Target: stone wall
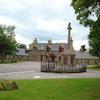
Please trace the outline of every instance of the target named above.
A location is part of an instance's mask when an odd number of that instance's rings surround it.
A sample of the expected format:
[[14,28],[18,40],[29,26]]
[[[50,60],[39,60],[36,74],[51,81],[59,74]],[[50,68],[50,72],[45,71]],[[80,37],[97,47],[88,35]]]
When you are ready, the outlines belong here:
[[99,63],[99,60],[97,59],[85,59],[80,58],[76,59],[76,65],[82,64],[91,65],[95,65]]
[[[40,52],[38,53],[34,53],[33,55],[27,56],[7,56],[4,58],[3,59],[5,60],[18,61],[40,61],[41,57],[40,55],[44,54],[42,53],[44,52]],[[95,65],[99,63],[99,60],[97,59],[86,59],[78,58],[76,59],[75,60],[75,64],[77,65],[84,64],[91,65]],[[1,58],[0,56],[0,60],[2,60]]]

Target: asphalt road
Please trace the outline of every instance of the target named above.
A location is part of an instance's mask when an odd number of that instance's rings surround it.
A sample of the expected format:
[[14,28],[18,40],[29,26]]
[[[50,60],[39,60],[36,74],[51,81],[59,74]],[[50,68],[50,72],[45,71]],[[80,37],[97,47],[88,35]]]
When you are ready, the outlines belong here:
[[0,64],[0,73],[9,73],[14,72],[27,71],[33,71],[31,70],[39,71],[40,69],[40,62],[19,62],[21,63],[16,63],[12,64],[14,63],[10,64]]
[[40,72],[40,62],[19,62],[21,63],[11,64],[0,64],[0,79],[40,79],[38,78],[44,79],[59,78],[100,78],[100,71],[94,70],[87,70],[87,72],[81,73],[48,73]]

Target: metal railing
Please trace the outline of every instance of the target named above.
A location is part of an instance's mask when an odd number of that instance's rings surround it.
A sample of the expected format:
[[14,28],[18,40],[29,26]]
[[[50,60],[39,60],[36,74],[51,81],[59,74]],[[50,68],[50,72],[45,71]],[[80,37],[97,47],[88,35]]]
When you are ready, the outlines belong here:
[[55,72],[64,73],[68,73],[72,72],[70,73],[79,72],[86,72],[86,65],[82,66],[84,65],[77,66],[73,66],[61,65],[61,66],[56,62],[41,62],[41,72]]

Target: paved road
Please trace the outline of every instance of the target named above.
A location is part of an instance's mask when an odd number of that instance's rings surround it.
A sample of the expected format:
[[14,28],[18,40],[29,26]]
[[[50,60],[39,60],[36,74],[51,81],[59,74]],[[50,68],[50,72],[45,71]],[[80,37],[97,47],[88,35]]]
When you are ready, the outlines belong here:
[[0,64],[0,79],[35,79],[42,78],[40,79],[45,79],[49,78],[47,79],[54,78],[95,78],[99,77],[100,79],[100,71],[87,70],[87,72],[83,73],[46,73],[40,72],[40,62],[20,62],[22,63],[10,64]]
[[21,63],[7,64],[0,64],[0,73],[6,73],[13,72],[26,71],[31,71],[32,70],[39,71],[40,67],[40,63],[38,62],[19,62]]

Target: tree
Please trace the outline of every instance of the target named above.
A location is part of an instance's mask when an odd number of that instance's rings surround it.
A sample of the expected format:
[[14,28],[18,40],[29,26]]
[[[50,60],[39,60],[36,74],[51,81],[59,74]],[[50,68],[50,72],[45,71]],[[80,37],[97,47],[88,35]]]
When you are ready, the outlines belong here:
[[90,31],[90,33],[88,37],[89,37],[89,43],[90,49],[89,50],[90,54],[91,54],[98,57],[100,61],[100,18],[99,21],[96,21]]
[[22,48],[26,49],[26,45],[24,44],[20,44],[20,42],[18,47],[21,48]]
[[89,50],[90,54],[96,56],[100,59],[100,27],[99,29],[100,25],[100,0],[72,0],[71,5],[74,9],[77,16],[76,17],[78,21],[79,19],[80,24],[84,25],[85,27],[89,27],[89,31],[90,31],[88,36],[90,49]]
[[14,55],[16,52],[17,46],[17,42],[16,42],[14,33],[15,27],[13,26],[0,25],[0,55],[2,59],[7,55]]
[[100,17],[100,0],[72,0],[71,5],[71,7],[72,5],[74,9],[77,16],[77,20],[81,21],[80,22],[80,24],[84,24],[82,25],[91,27],[93,23],[99,19]]

